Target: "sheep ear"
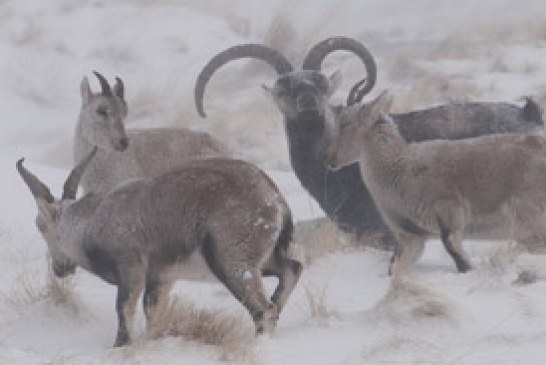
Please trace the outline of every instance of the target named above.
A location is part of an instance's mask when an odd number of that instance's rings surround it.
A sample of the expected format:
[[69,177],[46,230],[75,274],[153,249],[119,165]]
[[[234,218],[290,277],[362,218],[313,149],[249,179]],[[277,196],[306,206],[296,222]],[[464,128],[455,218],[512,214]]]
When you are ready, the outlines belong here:
[[266,93],[270,95],[274,93],[275,88],[270,86],[265,85],[267,84],[262,84],[262,88]]
[[86,105],[90,102],[92,96],[92,92],[90,87],[89,82],[87,77],[84,77],[81,82],[80,86],[80,90],[83,104]]
[[274,88],[269,86],[265,84],[263,84],[261,85],[263,90],[269,95],[273,94],[273,92]]
[[333,74],[329,76],[328,81],[329,79],[329,86],[328,95],[330,96],[334,94],[339,88],[341,86],[342,80],[342,75],[340,71],[341,70],[336,70]]
[[264,92],[267,96],[267,97],[273,99],[275,102],[277,99],[277,91],[275,87],[274,86],[272,87],[265,84],[263,84],[261,85]]
[[39,213],[39,214],[45,221],[50,222],[52,223],[57,221],[59,217],[59,210],[57,206],[53,203],[49,203],[44,200],[45,199],[37,198],[36,201],[37,206]]
[[376,120],[379,117],[380,113],[388,113],[390,110],[393,103],[393,98],[391,94],[387,91],[385,90],[373,101],[372,102],[372,110],[371,115],[372,113],[375,117]]

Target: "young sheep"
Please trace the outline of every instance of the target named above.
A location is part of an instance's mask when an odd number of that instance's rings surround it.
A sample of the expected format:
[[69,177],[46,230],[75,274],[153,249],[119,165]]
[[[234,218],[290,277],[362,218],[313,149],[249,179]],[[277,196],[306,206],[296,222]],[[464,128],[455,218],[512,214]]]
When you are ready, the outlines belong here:
[[[244,44],[231,47],[213,56],[199,74],[195,87],[195,104],[200,115],[206,117],[203,102],[206,86],[216,71],[229,62],[244,58],[252,58],[266,62],[276,70],[278,76],[272,87],[265,87],[283,115],[291,164],[302,185],[319,204],[324,211],[341,229],[363,237],[376,236],[385,247],[395,245],[395,240],[382,219],[367,188],[363,182],[357,164],[349,165],[337,171],[329,171],[321,160],[324,147],[328,145],[328,130],[347,106],[332,104],[330,99],[340,84],[341,77],[339,71],[328,77],[321,71],[321,63],[331,52],[346,51],[353,53],[366,69],[367,78],[353,86],[346,103],[350,105],[359,101],[373,89],[377,76],[376,64],[372,55],[364,45],[356,40],[344,37],[330,37],[314,45],[305,56],[301,70],[296,70],[280,52],[260,44]],[[402,114],[391,115],[402,135],[408,142],[438,139],[459,139],[497,133],[531,133],[542,132],[543,122],[540,107],[529,98],[524,107],[502,102],[482,102],[452,103],[428,109]]]
[[212,157],[228,156],[227,149],[218,141],[206,133],[180,128],[125,129],[124,123],[128,110],[124,95],[124,86],[121,79],[117,78],[113,89],[101,74],[95,72],[102,89],[100,93],[92,93],[87,77],[82,80],[81,87],[82,104],[74,137],[74,158],[76,162],[84,158],[96,145],[99,149],[96,156],[90,164],[88,173],[82,178],[82,186],[85,192],[92,191],[107,191],[119,183],[137,177],[152,177],[181,166],[188,160]]
[[[96,152],[96,147],[71,173],[65,184],[62,200],[56,200],[45,185],[23,167],[23,160],[17,161],[17,169],[33,194],[38,207],[37,225],[47,244],[54,272],[59,278],[73,273],[77,265],[118,287],[116,306],[119,324],[114,347],[130,343],[132,323],[138,298],[144,290],[143,305],[149,327],[159,303],[165,303],[174,279],[172,270],[181,265],[194,253],[200,253],[211,271],[249,311],[255,323],[257,333],[272,330],[284,305],[297,282],[302,268],[300,263],[289,258],[287,254],[292,237],[293,227],[290,211],[286,202],[272,181],[258,168],[242,161],[220,158],[189,162],[183,168],[152,178],[130,180],[103,194],[92,192],[79,199],[75,199],[78,183],[84,171]],[[273,275],[279,278],[278,285],[270,300],[265,296],[261,275]]]
[[373,102],[363,105],[354,105],[341,115],[337,124],[337,136],[325,156],[325,162],[332,170],[355,162],[359,163],[364,182],[369,189],[385,221],[397,237],[399,244],[394,256],[390,271],[394,274],[404,272],[407,266],[419,257],[423,250],[425,239],[439,236],[461,273],[471,269],[471,264],[461,244],[462,238],[485,239],[513,239],[527,246],[544,244],[546,237],[546,141],[543,136],[509,134],[479,137],[472,139],[453,141],[429,141],[417,143],[407,143],[402,137],[396,125],[387,113],[393,98],[384,92]]

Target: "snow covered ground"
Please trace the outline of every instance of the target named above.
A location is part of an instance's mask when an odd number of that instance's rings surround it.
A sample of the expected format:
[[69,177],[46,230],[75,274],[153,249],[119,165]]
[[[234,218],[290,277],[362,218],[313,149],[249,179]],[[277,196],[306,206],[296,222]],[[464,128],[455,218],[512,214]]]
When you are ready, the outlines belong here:
[[[192,304],[194,318],[212,318],[211,326],[194,335],[145,339],[142,312],[138,319],[140,335],[134,347],[111,349],[115,334],[114,288],[81,271],[61,289],[47,280],[46,247],[34,225],[35,209],[33,200],[15,172],[15,160],[24,155],[30,166],[58,195],[72,159],[72,136],[80,103],[79,84],[83,76],[96,69],[112,80],[117,74],[124,79],[130,111],[128,126],[183,126],[209,131],[230,146],[238,156],[255,162],[268,171],[286,195],[298,221],[321,216],[321,211],[300,187],[289,166],[282,121],[279,113],[261,90],[260,83],[273,83],[274,74],[251,63],[239,62],[221,71],[209,86],[205,100],[209,117],[202,121],[194,111],[192,94],[195,76],[206,61],[219,50],[243,42],[265,42],[283,50],[297,64],[312,44],[330,35],[347,35],[362,40],[377,58],[380,79],[374,93],[389,87],[395,97],[395,110],[404,111],[456,100],[499,100],[520,103],[521,96],[532,95],[546,106],[546,7],[541,0],[497,0],[471,1],[399,0],[243,1],[101,0],[0,0],[0,115],[3,121],[0,136],[0,198],[4,203],[0,212],[0,364],[203,364],[226,363],[265,364],[370,364],[393,363],[500,364],[543,364],[546,360],[546,257],[516,255],[511,243],[466,242],[476,270],[459,275],[439,242],[432,241],[407,282],[392,284],[386,274],[390,254],[372,249],[357,249],[331,234],[317,235],[317,239],[299,243],[298,253],[324,251],[309,258],[302,279],[280,319],[277,331],[269,338],[252,339],[252,323],[243,308],[216,282],[180,281],[173,293],[186,308]],[[341,101],[354,80],[360,77],[361,67],[348,53],[334,54],[325,61],[325,73],[341,68],[346,81],[336,98]],[[517,279],[523,270],[537,279],[528,285]],[[210,340],[212,331],[229,337]]]

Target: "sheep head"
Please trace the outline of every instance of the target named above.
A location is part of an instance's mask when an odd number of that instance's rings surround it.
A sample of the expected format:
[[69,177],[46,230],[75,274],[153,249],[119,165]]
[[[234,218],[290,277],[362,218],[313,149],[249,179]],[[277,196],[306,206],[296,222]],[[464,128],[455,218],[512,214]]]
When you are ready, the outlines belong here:
[[397,128],[388,113],[393,102],[393,96],[384,90],[377,98],[370,102],[362,105],[357,104],[347,108],[341,112],[335,123],[334,135],[324,157],[325,164],[332,170],[338,170],[343,167],[359,161],[360,155],[362,151],[362,146],[371,138],[380,138],[383,131],[392,127]]
[[81,89],[82,105],[80,113],[80,127],[83,128],[84,133],[89,139],[89,143],[104,149],[109,150],[123,151],[128,147],[129,141],[126,134],[124,123],[128,111],[126,102],[124,98],[124,86],[123,82],[120,78],[116,77],[116,83],[112,89],[107,80],[99,73],[95,71],[93,72],[98,79],[101,86],[101,93],[92,93],[87,77],[83,78],[80,88]]
[[329,98],[340,84],[341,78],[338,71],[329,77],[324,76],[321,72],[321,63],[327,55],[335,51],[342,50],[350,51],[356,54],[365,65],[368,77],[355,85],[351,91],[348,100],[348,104],[360,101],[374,86],[377,74],[375,61],[369,51],[360,43],[352,39],[344,37],[332,37],[318,43],[310,50],[305,58],[301,71],[293,71],[293,67],[285,57],[277,51],[260,44],[247,44],[235,46],[221,52],[211,59],[198,76],[195,88],[195,103],[200,116],[205,117],[203,101],[205,87],[215,71],[230,61],[245,58],[252,58],[262,60],[272,66],[277,72],[278,78],[272,87],[263,86],[272,95],[281,112],[289,119],[293,119],[299,116],[312,114],[321,116],[325,114]]
[[87,167],[97,151],[97,147],[95,147],[92,152],[77,165],[73,168],[64,185],[63,195],[61,200],[55,199],[46,185],[42,182],[33,174],[23,166],[24,157],[17,161],[16,166],[18,172],[30,190],[36,202],[38,210],[38,214],[36,218],[36,224],[38,229],[46,241],[48,246],[48,251],[52,259],[53,270],[56,276],[61,277],[74,273],[76,265],[69,260],[60,250],[58,241],[60,236],[57,232],[64,212],[75,201],[77,189],[80,180]]

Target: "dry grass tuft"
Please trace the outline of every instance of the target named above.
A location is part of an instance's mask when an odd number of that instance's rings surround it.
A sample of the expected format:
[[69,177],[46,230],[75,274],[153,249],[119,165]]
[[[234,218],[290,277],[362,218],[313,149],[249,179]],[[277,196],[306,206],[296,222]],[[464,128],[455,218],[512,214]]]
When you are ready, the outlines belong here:
[[318,287],[312,286],[309,284],[304,284],[305,295],[307,306],[308,313],[312,320],[322,325],[327,324],[328,320],[332,318],[338,318],[338,313],[328,307],[327,300],[327,286]]
[[454,59],[459,60],[472,58],[479,54],[480,48],[480,42],[477,37],[467,33],[468,32],[459,32],[449,36],[443,41],[439,45],[431,54],[431,59],[435,60],[442,59]]
[[345,234],[339,230],[335,224],[329,218],[322,218],[299,222],[295,226],[294,240],[295,246],[301,249],[302,253],[300,259],[307,265],[320,258],[326,255],[338,252],[347,246],[348,241]]
[[19,274],[16,279],[16,284],[12,290],[4,297],[4,301],[16,309],[34,304],[40,302],[45,302],[57,306],[65,307],[75,314],[79,313],[80,309],[77,301],[74,296],[73,290],[74,284],[72,277],[58,279],[54,274],[48,259],[48,268],[45,280],[40,280],[41,273],[37,272],[24,272]]
[[217,310],[196,308],[192,305],[173,298],[170,303],[160,310],[148,325],[148,337],[155,338],[168,336],[185,338],[185,340],[194,341],[218,347],[221,360],[232,361],[248,360],[253,357],[255,337],[253,328],[243,325],[247,322],[238,317],[229,317]]
[[388,66],[388,74],[389,78],[393,81],[399,82],[418,79],[426,77],[427,71],[424,67],[420,66],[414,56],[400,54],[392,60]]
[[443,103],[447,100],[455,102],[460,102],[478,98],[481,94],[478,88],[468,79],[460,77],[443,75],[444,74],[435,73],[413,83],[411,88],[405,93],[402,92],[396,99],[393,111],[395,113],[405,112],[427,107],[437,104]]
[[518,256],[521,252],[522,249],[516,242],[512,241],[507,244],[501,245],[495,248],[486,258],[487,262],[492,269],[498,274],[502,274],[506,273],[507,269],[515,264],[517,260]]
[[462,31],[456,32],[447,37],[430,55],[431,60],[442,59],[473,59],[480,55],[488,54],[492,50],[492,45],[497,47],[500,46],[520,45],[526,43],[535,43],[538,45],[546,39],[546,23],[544,17],[538,17],[535,19],[526,19],[522,22],[509,24],[504,23],[474,26],[470,29],[465,29]]
[[441,293],[422,283],[406,278],[404,279],[393,279],[390,287],[384,298],[377,304],[374,310],[381,318],[388,320],[397,325],[415,321],[430,320],[446,320],[452,323],[456,323],[455,318],[455,309],[452,301]]

